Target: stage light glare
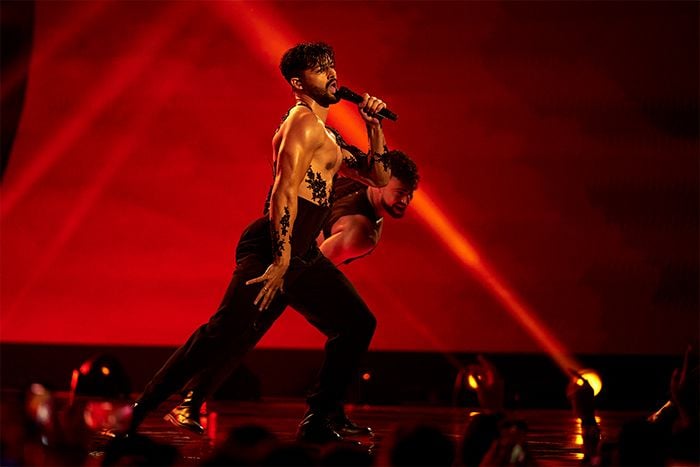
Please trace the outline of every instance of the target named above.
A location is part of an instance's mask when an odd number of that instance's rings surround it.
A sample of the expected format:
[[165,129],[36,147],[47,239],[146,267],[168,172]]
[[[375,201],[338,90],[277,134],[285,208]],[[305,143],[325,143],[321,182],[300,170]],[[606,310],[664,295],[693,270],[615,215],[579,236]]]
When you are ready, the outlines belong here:
[[467,382],[469,387],[474,390],[476,390],[478,387],[478,383],[477,379],[473,374],[469,374],[467,378]]
[[36,421],[41,425],[47,425],[50,420],[51,415],[51,411],[48,405],[44,404],[38,407],[36,413]]
[[583,438],[581,434],[577,434],[576,436],[575,434],[574,443],[575,445],[582,446],[583,444]]
[[90,400],[86,402],[83,412],[83,420],[86,426],[92,430],[99,433],[115,432],[123,432],[127,430],[132,418],[132,407],[130,402],[125,400],[120,401]]
[[51,394],[46,387],[38,383],[32,383],[27,390],[25,405],[25,410],[30,420],[39,426],[47,426],[51,421],[52,409],[53,403]]
[[41,384],[37,383],[32,383],[30,386],[30,391],[32,395],[41,396],[49,394],[48,390]]
[[70,393],[73,394],[75,393],[75,390],[77,386],[80,375],[80,373],[78,369],[74,369],[72,373],[71,381],[70,386]]
[[368,372],[366,372],[362,374],[362,377],[363,381],[369,381],[371,378],[371,374]]
[[[594,396],[598,395],[602,389],[602,381],[599,375],[594,370],[590,369],[582,369],[578,371],[578,372],[582,378],[586,380],[591,386],[594,392]],[[583,385],[583,381],[580,379],[578,379],[576,384]]]

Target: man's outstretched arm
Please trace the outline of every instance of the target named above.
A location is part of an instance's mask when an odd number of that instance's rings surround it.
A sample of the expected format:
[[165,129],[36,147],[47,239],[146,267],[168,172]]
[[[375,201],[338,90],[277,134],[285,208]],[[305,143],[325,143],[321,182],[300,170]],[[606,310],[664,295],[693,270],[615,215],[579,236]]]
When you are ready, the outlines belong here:
[[264,282],[264,285],[254,302],[261,311],[266,309],[276,294],[283,286],[283,278],[291,260],[291,235],[297,212],[297,197],[299,188],[316,150],[322,143],[325,133],[318,123],[317,117],[310,113],[303,113],[291,118],[283,130],[282,139],[276,161],[276,175],[270,199],[270,213],[273,261],[262,276],[249,280],[246,284]]

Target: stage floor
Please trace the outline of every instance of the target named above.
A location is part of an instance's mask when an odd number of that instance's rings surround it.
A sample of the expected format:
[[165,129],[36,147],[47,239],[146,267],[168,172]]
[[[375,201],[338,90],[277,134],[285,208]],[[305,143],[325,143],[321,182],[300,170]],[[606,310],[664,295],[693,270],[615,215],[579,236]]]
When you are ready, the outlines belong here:
[[[164,404],[162,410],[147,419],[142,426],[140,432],[157,440],[173,444],[178,447],[187,464],[195,464],[206,458],[212,451],[215,444],[222,441],[232,427],[250,424],[262,425],[272,431],[281,441],[293,441],[298,423],[306,410],[302,400],[282,400],[276,399],[257,402],[244,402],[222,401],[211,404],[208,410],[215,415],[209,417],[208,436],[197,436],[176,428],[161,418],[171,406]],[[471,409],[465,408],[422,406],[347,406],[348,415],[357,422],[371,426],[376,434],[372,439],[359,439],[375,452],[379,452],[388,436],[397,425],[423,422],[437,427],[449,436],[456,444],[460,443]],[[580,464],[581,441],[579,425],[569,410],[522,410],[511,412],[511,417],[525,420],[529,429],[528,440],[531,451],[540,460],[550,465]],[[608,411],[599,413],[602,434],[607,439],[616,439],[620,427],[626,420],[644,415],[638,412],[614,412]]]

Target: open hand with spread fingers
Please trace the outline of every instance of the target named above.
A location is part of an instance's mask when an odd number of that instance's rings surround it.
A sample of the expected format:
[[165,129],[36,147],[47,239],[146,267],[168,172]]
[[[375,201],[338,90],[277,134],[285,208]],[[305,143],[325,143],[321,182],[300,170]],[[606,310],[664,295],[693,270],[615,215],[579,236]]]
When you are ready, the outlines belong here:
[[259,312],[267,309],[272,301],[275,297],[278,291],[283,292],[283,277],[287,270],[288,265],[280,263],[272,263],[261,276],[247,281],[245,285],[260,283],[264,284],[259,293],[254,301],[254,305],[258,305]]

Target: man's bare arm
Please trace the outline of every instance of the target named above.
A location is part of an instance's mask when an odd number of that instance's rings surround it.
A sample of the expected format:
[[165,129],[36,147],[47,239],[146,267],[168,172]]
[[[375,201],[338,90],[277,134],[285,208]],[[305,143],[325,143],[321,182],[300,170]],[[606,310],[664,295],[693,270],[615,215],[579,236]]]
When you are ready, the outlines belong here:
[[367,217],[360,215],[343,216],[334,224],[331,232],[331,236],[324,240],[320,246],[321,251],[334,265],[339,265],[350,259],[359,257],[364,255],[371,251],[376,245],[378,240],[378,235],[371,222]]
[[315,152],[322,143],[325,133],[316,116],[308,112],[299,113],[289,118],[281,130],[281,141],[276,160],[276,175],[272,190],[270,202],[270,213],[273,261],[262,276],[248,281],[247,285],[265,281],[265,285],[261,290],[254,303],[262,310],[267,308],[279,289],[283,287],[283,278],[291,259],[291,234],[297,213],[297,200],[298,190]]

